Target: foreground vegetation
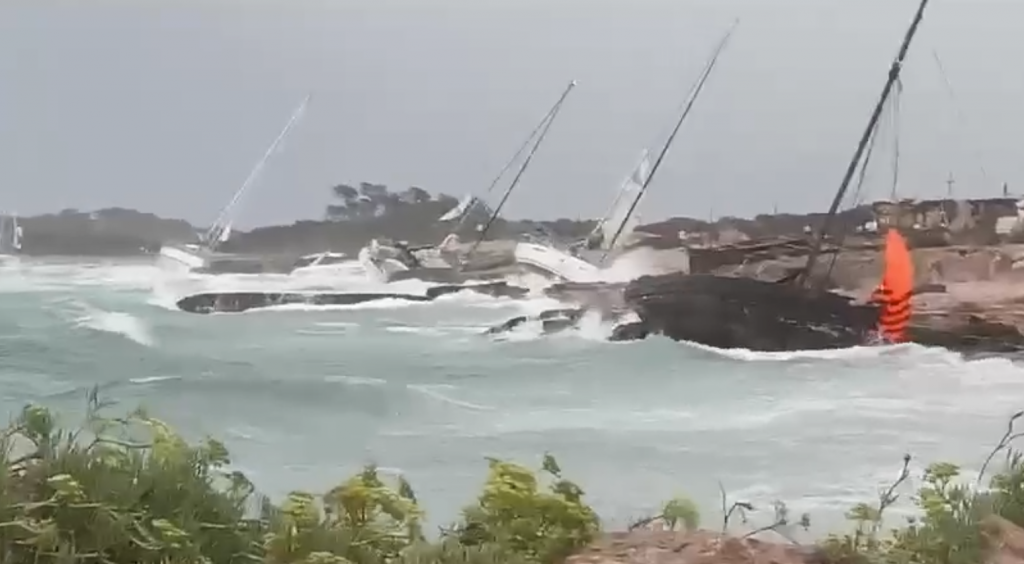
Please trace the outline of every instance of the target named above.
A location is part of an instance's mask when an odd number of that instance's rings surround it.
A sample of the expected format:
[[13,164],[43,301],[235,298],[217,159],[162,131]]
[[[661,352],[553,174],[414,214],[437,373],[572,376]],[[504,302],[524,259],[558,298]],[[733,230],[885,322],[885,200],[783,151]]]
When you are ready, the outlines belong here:
[[[277,505],[260,496],[242,473],[227,471],[228,451],[213,439],[191,445],[166,425],[138,411],[120,419],[101,416],[101,404],[92,393],[84,427],[75,433],[59,429],[52,413],[38,406],[27,406],[1,436],[4,471],[0,478],[0,563],[242,563],[290,564],[467,563],[546,564],[560,562],[599,535],[599,520],[577,485],[563,478],[555,460],[546,455],[539,473],[507,461],[491,460],[485,485],[476,500],[434,541],[423,530],[424,515],[409,484],[401,479],[389,484],[370,466],[319,497],[297,490]],[[915,500],[922,514],[900,528],[882,533],[882,515],[896,500],[896,489],[910,477],[908,456],[898,481],[881,493],[878,503],[851,509],[852,532],[829,538],[819,544],[832,562],[979,563],[990,546],[984,521],[996,514],[1017,525],[1024,523],[1024,464],[1011,447],[1017,413],[975,484],[958,484],[958,468],[947,463],[930,466]],[[758,530],[729,531],[753,506],[742,501],[728,504],[723,490],[722,534],[745,535],[776,532],[783,541],[791,524],[809,525],[807,515],[793,524],[783,503],[775,506],[775,522]],[[662,515],[635,523],[635,527],[657,520],[672,529],[697,529],[702,519],[692,501],[676,499],[665,504]],[[982,487],[986,469],[1005,455],[1006,466]]]

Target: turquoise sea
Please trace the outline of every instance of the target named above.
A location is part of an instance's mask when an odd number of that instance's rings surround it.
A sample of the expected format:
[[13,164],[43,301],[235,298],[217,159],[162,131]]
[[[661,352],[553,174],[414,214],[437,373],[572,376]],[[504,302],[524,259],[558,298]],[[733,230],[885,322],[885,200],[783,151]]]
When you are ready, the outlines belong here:
[[[817,529],[835,528],[850,504],[875,498],[879,487],[896,477],[905,451],[915,455],[914,468],[942,459],[976,467],[1003,432],[1008,415],[1024,407],[1024,368],[1005,359],[966,361],[946,351],[909,346],[812,353],[772,354],[714,350],[657,338],[635,343],[606,343],[609,328],[588,320],[579,331],[544,338],[530,325],[499,341],[479,334],[484,328],[526,311],[537,312],[552,304],[546,299],[520,301],[454,294],[432,303],[379,302],[344,308],[285,308],[248,313],[201,316],[176,311],[174,299],[192,292],[237,289],[372,289],[357,266],[329,277],[171,275],[144,261],[85,262],[23,259],[0,268],[0,406],[9,418],[28,401],[55,407],[73,425],[84,409],[86,392],[95,385],[123,411],[142,405],[194,438],[208,433],[227,442],[236,464],[272,497],[296,488],[324,490],[369,461],[409,477],[433,520],[445,522],[475,493],[486,471],[485,456],[509,457],[534,465],[546,451],[556,455],[568,475],[580,483],[604,518],[614,524],[654,511],[663,500],[683,492],[698,501],[711,524],[717,521],[720,482],[732,499],[749,500],[762,509],[750,518],[770,522],[772,500],[784,500],[794,512],[810,511]],[[423,291],[423,283],[407,282],[399,291]]]

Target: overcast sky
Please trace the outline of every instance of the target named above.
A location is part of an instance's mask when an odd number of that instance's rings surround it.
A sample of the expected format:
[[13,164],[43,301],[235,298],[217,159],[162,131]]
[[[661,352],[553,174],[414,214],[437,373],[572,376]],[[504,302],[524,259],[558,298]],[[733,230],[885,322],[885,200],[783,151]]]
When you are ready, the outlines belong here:
[[[506,208],[509,217],[590,217],[602,213],[642,149],[663,140],[688,90],[726,27],[738,16],[741,24],[640,208],[644,221],[675,215],[751,215],[774,208],[805,211],[827,208],[919,0],[4,0],[0,2],[0,207],[29,215],[64,208],[130,207],[207,224],[243,180],[307,90],[314,93],[308,112],[244,202],[237,221],[241,227],[321,217],[333,184],[366,181],[459,194],[484,188],[572,78],[580,82]],[[907,62],[900,134],[902,195],[942,196],[951,171],[963,196],[996,195],[1003,180],[1024,191],[1024,70],[1018,62],[1024,50],[1024,4],[1019,0],[933,0]],[[887,195],[887,152],[880,152],[868,188],[872,197]],[[956,98],[954,105],[932,52],[939,53]]]

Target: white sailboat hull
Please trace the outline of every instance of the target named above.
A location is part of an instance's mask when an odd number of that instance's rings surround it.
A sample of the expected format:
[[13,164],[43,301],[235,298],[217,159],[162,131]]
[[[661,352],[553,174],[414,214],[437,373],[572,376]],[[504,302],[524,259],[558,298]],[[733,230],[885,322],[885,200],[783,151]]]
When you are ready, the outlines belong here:
[[376,256],[371,247],[365,247],[360,250],[357,259],[358,261],[368,275],[382,282],[387,282],[392,275],[397,272],[409,270],[408,266],[395,259]]
[[161,267],[170,270],[185,271],[189,271],[206,268],[208,265],[208,260],[197,250],[190,249],[182,246],[171,246],[165,245],[160,248],[158,258],[158,262]]
[[335,253],[330,251],[300,257],[295,266],[290,270],[290,274],[296,276],[327,276],[347,274],[351,274],[353,270],[354,262],[343,253]]
[[591,282],[599,279],[599,268],[583,260],[555,248],[535,243],[521,242],[516,244],[514,251],[514,256],[517,263],[531,267],[540,271],[551,277],[570,282]]

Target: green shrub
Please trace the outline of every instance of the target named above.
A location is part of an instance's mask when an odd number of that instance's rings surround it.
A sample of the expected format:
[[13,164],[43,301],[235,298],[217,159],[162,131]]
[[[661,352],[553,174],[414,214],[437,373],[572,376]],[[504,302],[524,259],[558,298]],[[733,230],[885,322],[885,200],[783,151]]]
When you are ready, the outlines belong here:
[[[224,445],[210,438],[193,445],[141,410],[115,420],[100,416],[102,405],[93,392],[82,431],[61,431],[49,410],[29,405],[0,436],[0,460],[6,470],[0,474],[0,564],[237,564],[557,564],[599,534],[599,520],[579,486],[564,478],[554,458],[546,454],[539,473],[512,462],[490,459],[487,478],[479,497],[436,542],[426,539],[423,529],[424,514],[405,479],[384,480],[372,465],[320,496],[296,490],[277,506],[258,494],[242,473],[228,471],[229,457]],[[847,564],[976,564],[989,558],[992,519],[996,517],[1024,526],[1024,458],[1012,448],[1016,414],[973,485],[961,482],[959,468],[948,463],[929,466],[914,500],[920,512],[904,526],[882,533],[883,514],[898,500],[897,489],[910,478],[908,455],[898,480],[880,494],[877,505],[859,504],[848,515],[856,526],[850,534],[829,537],[822,543],[829,561]],[[639,521],[636,526],[659,520],[672,529],[694,530],[700,525],[700,514],[692,501],[681,496],[666,503],[658,517]],[[788,509],[779,501],[773,524],[747,532],[743,537],[772,530],[787,539]],[[728,534],[729,517],[737,512],[742,519],[754,506],[742,501],[729,505],[722,489],[723,535]],[[1004,467],[981,488],[989,463],[1002,453],[1005,457]],[[808,526],[805,514],[797,524]]]
[[581,488],[561,477],[554,458],[546,457],[543,470],[555,479],[544,489],[535,473],[509,462],[491,460],[488,481],[477,503],[465,510],[465,519],[435,543],[426,541],[422,528],[423,515],[411,486],[402,478],[388,485],[371,465],[321,496],[293,491],[278,507],[259,495],[243,474],[225,470],[230,461],[225,445],[209,439],[193,446],[161,422],[140,411],[112,420],[99,415],[103,406],[92,393],[83,431],[71,433],[58,429],[53,415],[44,408],[29,405],[0,437],[0,460],[6,469],[0,476],[0,562],[147,564],[151,563],[380,564],[476,563],[537,564],[553,562],[590,540],[597,530],[597,516],[583,501]]
[[456,527],[453,532],[464,545],[472,546],[490,543],[505,547],[512,553],[543,563],[556,563],[592,540],[599,527],[599,521],[594,511],[582,501],[584,491],[574,483],[564,479],[556,461],[551,455],[545,455],[542,469],[553,481],[544,488],[534,471],[513,463],[491,458],[488,476],[484,488],[475,505],[466,508],[463,513],[464,522]]

